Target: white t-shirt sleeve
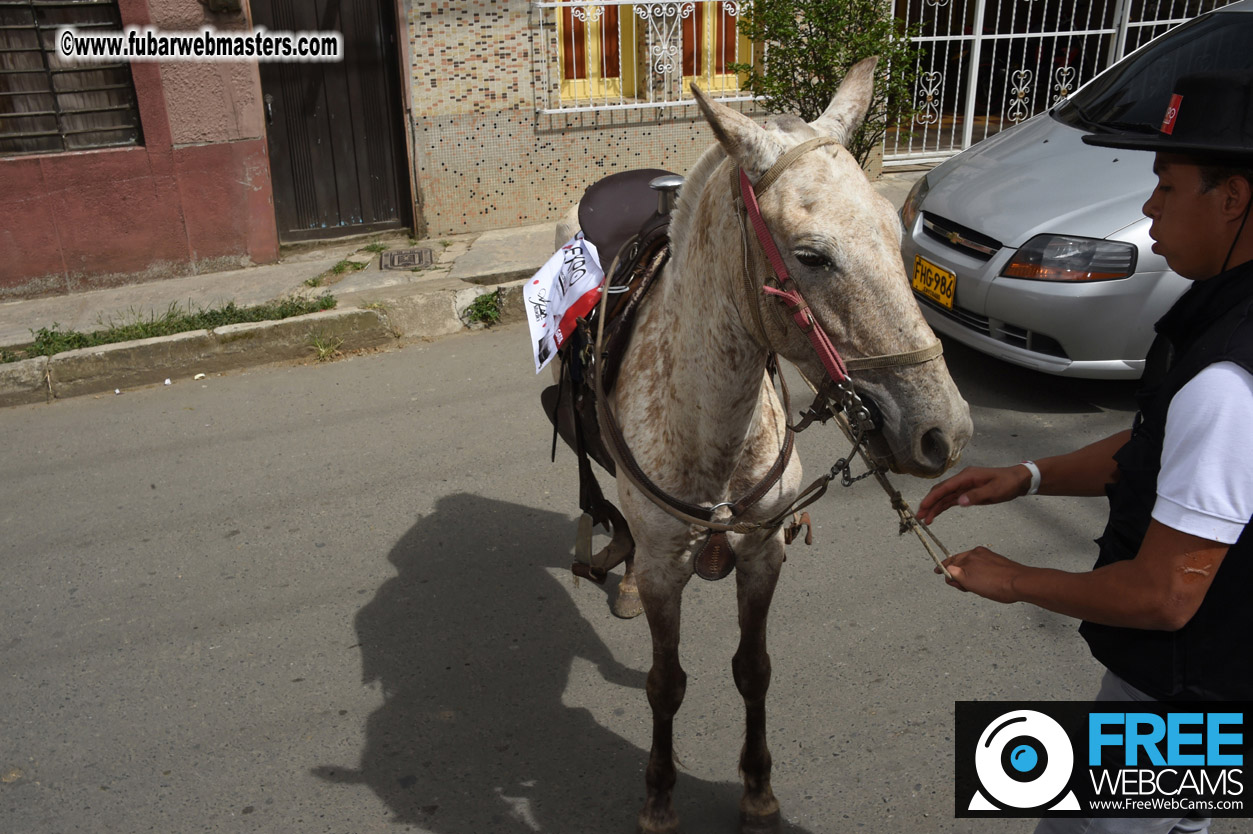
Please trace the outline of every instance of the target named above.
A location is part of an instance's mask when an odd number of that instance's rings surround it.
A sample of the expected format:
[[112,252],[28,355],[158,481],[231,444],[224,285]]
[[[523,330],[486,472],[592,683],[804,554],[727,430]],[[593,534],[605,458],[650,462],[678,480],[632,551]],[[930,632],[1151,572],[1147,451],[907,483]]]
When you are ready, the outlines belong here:
[[1169,406],[1153,518],[1176,530],[1226,544],[1235,544],[1253,515],[1253,375],[1232,362],[1218,362],[1203,369],[1178,392]]

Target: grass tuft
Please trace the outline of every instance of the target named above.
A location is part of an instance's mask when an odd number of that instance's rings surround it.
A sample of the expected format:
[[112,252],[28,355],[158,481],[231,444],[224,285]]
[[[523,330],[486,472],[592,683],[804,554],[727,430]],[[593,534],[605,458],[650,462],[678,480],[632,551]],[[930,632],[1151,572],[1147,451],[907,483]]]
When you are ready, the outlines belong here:
[[332,266],[330,270],[334,275],[341,275],[347,272],[353,272],[365,269],[370,265],[367,263],[360,263],[344,259]]
[[501,306],[502,300],[500,290],[495,291],[480,295],[466,308],[465,318],[468,323],[480,323],[489,327],[499,322],[501,318]]
[[342,338],[334,336],[327,337],[319,333],[310,335],[311,348],[315,351],[317,362],[327,362],[342,356],[340,349],[344,343]]

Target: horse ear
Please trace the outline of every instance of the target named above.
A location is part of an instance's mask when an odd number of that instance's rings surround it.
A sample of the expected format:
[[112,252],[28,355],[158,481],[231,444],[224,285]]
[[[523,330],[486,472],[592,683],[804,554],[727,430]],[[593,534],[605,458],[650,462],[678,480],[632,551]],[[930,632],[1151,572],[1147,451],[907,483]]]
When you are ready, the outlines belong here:
[[829,136],[846,145],[867,114],[873,96],[874,72],[879,56],[874,56],[862,60],[853,66],[844,77],[832,101],[822,116],[810,124],[821,134]]
[[784,148],[777,138],[742,113],[709,98],[694,82],[691,87],[696,101],[720,144],[730,157],[753,178],[763,175],[783,152]]

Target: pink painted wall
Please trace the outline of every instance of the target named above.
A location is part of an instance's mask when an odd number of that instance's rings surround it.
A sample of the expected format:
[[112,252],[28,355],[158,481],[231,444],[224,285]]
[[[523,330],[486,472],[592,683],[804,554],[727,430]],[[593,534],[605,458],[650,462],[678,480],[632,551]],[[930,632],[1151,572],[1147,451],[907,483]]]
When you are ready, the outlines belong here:
[[[212,271],[277,260],[279,253],[257,68],[247,63],[167,62],[131,64],[145,144],[131,148],[0,158],[0,294],[0,298],[27,297]],[[118,0],[124,25],[153,25],[165,30],[196,30],[207,23],[220,28],[246,28],[247,21],[209,15],[195,0]]]

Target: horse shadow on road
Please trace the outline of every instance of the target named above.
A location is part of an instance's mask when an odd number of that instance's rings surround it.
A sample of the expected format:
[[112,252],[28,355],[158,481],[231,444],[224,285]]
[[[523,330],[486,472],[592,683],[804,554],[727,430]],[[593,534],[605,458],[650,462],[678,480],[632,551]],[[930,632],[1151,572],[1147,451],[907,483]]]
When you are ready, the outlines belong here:
[[[416,825],[439,834],[523,833],[584,834],[589,831],[631,831],[643,797],[643,771],[647,752],[598,723],[587,710],[562,703],[572,664],[578,657],[595,665],[606,680],[606,697],[644,698],[645,673],[619,663],[549,569],[568,566],[570,520],[555,513],[466,494],[446,496],[399,541],[388,556],[398,573],[355,616],[366,683],[380,685],[385,702],[368,718],[360,761],[354,766],[321,765],[312,772],[331,783],[368,786],[387,806],[394,822]],[[735,831],[740,784],[702,781],[680,771],[675,800],[687,832]],[[604,590],[584,590],[603,604]]]

